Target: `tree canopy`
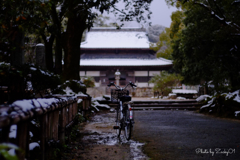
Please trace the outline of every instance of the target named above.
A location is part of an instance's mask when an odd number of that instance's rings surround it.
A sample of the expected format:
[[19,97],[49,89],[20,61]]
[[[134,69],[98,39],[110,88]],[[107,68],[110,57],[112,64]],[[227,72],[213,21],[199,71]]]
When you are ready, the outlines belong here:
[[211,81],[217,92],[221,92],[225,91],[224,88],[230,88],[233,90],[239,88],[240,77],[239,73],[240,69],[239,60],[239,40],[240,42],[239,29],[240,24],[239,17],[239,11],[240,7],[238,1],[231,0],[227,1],[203,0],[176,1],[172,0],[167,0],[169,4],[176,5],[183,8],[184,18],[182,20],[184,27],[177,35],[177,37],[173,39],[172,43],[173,53],[172,52],[174,68],[184,76],[184,83],[193,84],[202,84]]
[[[34,1],[28,0],[19,1],[11,0],[5,0],[0,2],[1,4],[1,11],[0,16],[1,28],[0,32],[1,60],[10,61],[8,57],[14,57],[13,50],[18,53],[24,50],[24,37],[26,32],[30,32],[37,35],[42,38],[43,42],[45,43],[45,47],[47,60],[47,69],[52,70],[54,65],[56,73],[61,73],[62,67],[62,59],[64,63],[64,67],[62,75],[63,79],[79,79],[80,48],[81,41],[84,31],[91,28],[96,20],[103,12],[112,13],[121,21],[119,22],[128,21],[146,22],[150,17],[151,11],[148,9],[152,0],[70,0],[66,1],[60,0],[53,0],[49,1],[35,0]],[[55,61],[55,65],[53,62],[53,47],[54,45]],[[125,7],[120,7],[117,3],[121,2]],[[122,24],[115,25],[119,28],[123,25]],[[62,58],[63,53],[62,50],[64,50],[64,58]]]
[[150,46],[150,48],[153,50],[157,52],[157,57],[161,57],[172,60],[173,59],[172,56],[173,49],[172,48],[172,41],[177,38],[179,33],[181,33],[181,32],[184,27],[184,25],[182,21],[184,18],[184,16],[183,11],[178,10],[178,11],[173,12],[171,16],[171,20],[172,20],[170,28],[165,28],[165,31],[164,31],[160,34],[158,42],[154,44],[153,42]]

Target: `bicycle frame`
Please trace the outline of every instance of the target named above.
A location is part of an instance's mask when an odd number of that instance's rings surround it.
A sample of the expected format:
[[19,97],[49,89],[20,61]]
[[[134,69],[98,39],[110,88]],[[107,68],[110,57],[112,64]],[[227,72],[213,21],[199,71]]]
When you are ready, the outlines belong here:
[[113,85],[114,86],[118,89],[112,91],[114,91],[115,92],[111,92],[111,97],[112,101],[116,99],[116,94],[117,96],[117,101],[119,105],[119,109],[118,107],[117,109],[116,126],[112,127],[115,129],[120,129],[118,130],[117,131],[118,137],[120,137],[121,131],[123,128],[124,130],[124,134],[127,140],[129,140],[131,136],[132,129],[134,121],[133,120],[133,113],[131,105],[130,106],[131,97],[129,98],[128,94],[128,90],[126,90],[127,86],[129,85],[133,86],[131,87],[133,88],[137,86],[130,82],[123,88],[119,88],[121,87],[117,86],[112,82],[108,85],[109,87]]

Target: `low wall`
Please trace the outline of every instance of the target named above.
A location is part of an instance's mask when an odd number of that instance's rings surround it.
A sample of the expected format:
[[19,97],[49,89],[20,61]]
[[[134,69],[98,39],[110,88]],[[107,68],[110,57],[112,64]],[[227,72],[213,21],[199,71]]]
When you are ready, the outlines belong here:
[[58,141],[63,144],[65,143],[65,137],[66,129],[73,124],[75,116],[79,112],[77,102],[80,98],[82,102],[82,111],[86,112],[91,104],[91,97],[85,96],[72,97],[66,96],[57,96],[52,98],[41,98],[37,99],[23,100],[15,101],[13,104],[9,105],[0,106],[0,143],[9,143],[11,137],[9,137],[10,133],[10,129],[12,125],[16,125],[16,135],[14,143],[25,152],[17,152],[17,156],[19,160],[24,160],[28,157],[30,140],[30,132],[33,132],[32,128],[30,127],[33,119],[38,119],[40,126],[36,129],[39,134],[38,140],[40,144],[41,156],[40,160],[48,160],[47,154],[48,150],[46,148],[51,140]]
[[[137,87],[136,89],[128,88],[129,92],[130,90],[130,95],[134,97],[153,97],[154,95],[153,89],[150,87]],[[91,88],[87,88],[87,93],[92,97],[100,97],[104,95],[110,95],[111,93],[111,89],[107,87],[95,87]]]
[[152,88],[150,87],[140,87],[142,88],[137,88],[133,91],[132,95],[134,96],[132,97],[153,97],[154,93]]

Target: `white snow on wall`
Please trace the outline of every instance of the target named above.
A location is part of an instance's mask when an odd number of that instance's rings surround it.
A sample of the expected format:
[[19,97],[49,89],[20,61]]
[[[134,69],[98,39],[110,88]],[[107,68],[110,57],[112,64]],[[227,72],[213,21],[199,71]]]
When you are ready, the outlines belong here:
[[172,92],[176,94],[178,93],[185,94],[197,94],[197,91],[195,90],[191,90],[177,89],[172,89]]

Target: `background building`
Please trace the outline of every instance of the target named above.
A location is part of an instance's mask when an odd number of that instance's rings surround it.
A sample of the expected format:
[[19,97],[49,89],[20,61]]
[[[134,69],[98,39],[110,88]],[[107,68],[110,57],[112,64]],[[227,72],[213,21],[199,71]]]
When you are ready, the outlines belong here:
[[118,29],[109,27],[107,28],[92,28],[86,35],[86,41],[81,44],[80,76],[82,78],[89,76],[94,77],[96,83],[94,84],[98,87],[101,86],[105,86],[111,81],[115,81],[115,77],[114,73],[119,70],[121,74],[120,79],[120,85],[124,85],[131,81],[137,83],[138,87],[152,87],[148,82],[154,74],[158,74],[163,70],[168,70],[172,68],[172,61],[162,58],[156,58],[155,52],[149,49],[149,41],[145,29],[141,28],[126,28]]

